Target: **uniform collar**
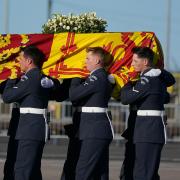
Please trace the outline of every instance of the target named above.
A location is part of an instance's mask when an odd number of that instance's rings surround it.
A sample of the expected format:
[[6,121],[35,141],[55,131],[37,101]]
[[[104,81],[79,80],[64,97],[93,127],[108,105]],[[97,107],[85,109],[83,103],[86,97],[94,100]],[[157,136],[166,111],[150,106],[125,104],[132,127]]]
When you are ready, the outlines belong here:
[[40,70],[36,67],[34,68],[33,68],[26,72],[25,75],[29,74],[30,73],[35,71],[39,71]]
[[91,71],[90,75],[94,74],[100,71],[104,70],[105,69],[101,67],[96,69],[92,71]]

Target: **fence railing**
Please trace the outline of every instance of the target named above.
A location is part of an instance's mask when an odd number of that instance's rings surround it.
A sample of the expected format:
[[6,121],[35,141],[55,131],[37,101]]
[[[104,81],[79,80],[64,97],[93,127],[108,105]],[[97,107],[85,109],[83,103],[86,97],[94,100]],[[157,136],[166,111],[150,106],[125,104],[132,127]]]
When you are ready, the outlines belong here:
[[[50,124],[51,134],[54,137],[59,137],[63,135],[65,135],[64,127],[62,127],[66,124],[70,123],[72,120],[72,107],[71,102],[65,101],[61,103],[50,101],[49,104],[48,108],[50,112],[51,116],[51,120]],[[113,101],[109,103],[109,110],[111,111],[112,117],[112,123],[114,130],[116,139],[121,139],[121,135],[124,130],[126,129],[129,112],[128,106],[125,106],[118,102]],[[168,116],[167,135],[169,141],[180,141],[180,105],[173,104],[169,104],[165,106],[166,112]],[[10,120],[12,105],[10,104],[11,105],[4,104],[1,100],[0,102],[0,136],[2,136],[6,135],[9,124],[9,118]]]

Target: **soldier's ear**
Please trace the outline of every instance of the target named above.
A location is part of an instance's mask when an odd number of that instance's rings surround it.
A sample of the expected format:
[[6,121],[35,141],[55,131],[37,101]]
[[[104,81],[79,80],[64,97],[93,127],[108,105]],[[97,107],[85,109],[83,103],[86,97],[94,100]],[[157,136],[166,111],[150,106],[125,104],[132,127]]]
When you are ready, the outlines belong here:
[[32,59],[28,57],[27,60],[27,61],[29,65],[33,64],[33,60]]
[[96,65],[101,63],[101,60],[97,57],[95,60]]
[[149,66],[149,62],[147,58],[144,59],[144,64],[145,66]]
[[101,64],[101,62],[102,61],[98,60],[97,64]]
[[97,59],[99,58],[95,58],[94,60],[94,64],[96,64],[97,65],[99,60]]

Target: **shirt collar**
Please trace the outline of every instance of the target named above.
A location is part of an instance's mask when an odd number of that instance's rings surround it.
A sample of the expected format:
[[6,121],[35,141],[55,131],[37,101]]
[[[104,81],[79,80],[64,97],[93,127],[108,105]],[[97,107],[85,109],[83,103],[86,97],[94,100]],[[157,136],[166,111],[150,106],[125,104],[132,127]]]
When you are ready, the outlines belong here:
[[152,69],[152,67],[149,68],[140,73],[140,76],[143,76],[144,74]]

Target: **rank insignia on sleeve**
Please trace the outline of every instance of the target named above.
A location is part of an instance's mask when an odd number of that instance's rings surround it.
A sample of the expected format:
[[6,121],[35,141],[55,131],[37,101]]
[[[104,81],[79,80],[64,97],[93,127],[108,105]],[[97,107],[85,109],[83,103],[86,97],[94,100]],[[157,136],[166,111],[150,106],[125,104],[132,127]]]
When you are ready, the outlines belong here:
[[24,75],[21,77],[21,81],[25,81],[29,78],[25,75]]
[[138,93],[140,92],[133,87],[133,91]]
[[144,85],[148,83],[149,83],[149,79],[145,77],[141,77],[140,82],[143,86]]
[[94,81],[98,79],[96,76],[92,75],[90,76],[89,77],[90,81]]

